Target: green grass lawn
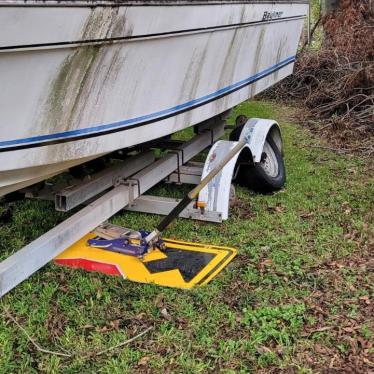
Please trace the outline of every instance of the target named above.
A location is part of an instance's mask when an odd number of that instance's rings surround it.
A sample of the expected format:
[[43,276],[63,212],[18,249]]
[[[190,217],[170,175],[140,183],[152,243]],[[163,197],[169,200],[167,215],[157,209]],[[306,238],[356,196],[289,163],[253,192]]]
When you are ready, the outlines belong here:
[[[373,169],[366,161],[338,155],[319,148],[320,141],[302,128],[285,120],[287,110],[268,103],[252,102],[240,105],[235,111],[249,116],[280,119],[284,136],[287,173],[287,184],[284,190],[272,195],[256,195],[245,189],[237,187],[238,200],[232,210],[230,219],[221,225],[203,223],[180,219],[165,233],[166,237],[237,247],[239,255],[210,285],[190,291],[184,291],[132,283],[118,278],[48,265],[0,300],[0,373],[39,372],[90,373],[223,373],[274,372],[284,368],[287,372],[310,373],[344,368],[350,372],[368,372],[374,368],[374,266],[373,254],[374,240],[374,190]],[[25,201],[0,205],[3,222],[0,227],[0,255],[2,259],[40,235],[65,218],[64,214],[56,213],[49,202]],[[136,229],[152,229],[161,217],[123,212],[112,218],[112,222]],[[68,358],[39,352],[10,316],[14,318],[42,348],[72,355]],[[97,353],[135,336],[151,326],[153,330],[129,344],[101,355]],[[179,196],[189,187],[159,186],[153,192]]]

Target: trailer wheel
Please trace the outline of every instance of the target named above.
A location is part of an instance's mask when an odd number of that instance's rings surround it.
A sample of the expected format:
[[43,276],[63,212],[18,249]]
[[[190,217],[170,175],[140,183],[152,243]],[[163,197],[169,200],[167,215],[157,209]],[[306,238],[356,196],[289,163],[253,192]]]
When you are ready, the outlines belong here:
[[[285,164],[281,152],[272,138],[268,136],[265,142],[260,163],[255,163],[241,164],[237,174],[237,181],[242,185],[256,192],[265,193],[273,192],[279,190],[284,187],[286,180]],[[230,140],[238,141],[243,126],[239,126],[234,129],[230,135]]]
[[238,141],[242,132],[243,128],[248,120],[248,119],[249,118],[244,115],[240,115],[236,117],[235,122],[235,127],[231,132],[229,136],[229,140],[232,141]]

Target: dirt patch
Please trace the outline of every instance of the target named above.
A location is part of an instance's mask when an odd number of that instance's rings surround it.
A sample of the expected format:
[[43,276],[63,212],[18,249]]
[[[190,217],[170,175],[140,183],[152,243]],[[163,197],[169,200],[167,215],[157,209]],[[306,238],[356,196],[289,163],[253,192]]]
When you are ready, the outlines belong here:
[[248,219],[252,218],[256,215],[255,214],[252,209],[250,204],[248,201],[244,201],[236,197],[230,200],[230,214],[232,217],[239,218]]

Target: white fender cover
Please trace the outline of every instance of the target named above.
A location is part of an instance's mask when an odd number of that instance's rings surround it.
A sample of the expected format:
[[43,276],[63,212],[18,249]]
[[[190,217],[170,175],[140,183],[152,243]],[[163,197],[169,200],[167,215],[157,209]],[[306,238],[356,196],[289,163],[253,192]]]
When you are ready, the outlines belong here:
[[[205,210],[219,212],[222,216],[222,220],[227,220],[229,211],[230,190],[236,163],[240,154],[246,147],[250,150],[254,162],[260,162],[262,153],[266,138],[270,134],[281,151],[282,151],[282,141],[280,129],[278,123],[273,120],[253,118],[249,120],[243,128],[240,138],[247,137],[247,144],[243,147],[242,151],[238,152],[216,177],[213,178],[203,190],[199,193],[198,201],[206,203]],[[203,168],[202,179],[206,177],[213,168],[215,168],[222,159],[237,143],[236,141],[229,141],[221,140],[216,142],[210,150]]]
[[[237,159],[239,157],[240,151],[222,170],[217,176],[212,179],[204,189],[200,192],[198,200],[206,203],[206,210],[220,212],[222,215],[222,220],[228,220],[229,203],[231,183]],[[238,142],[220,140],[214,144],[209,153],[204,166],[202,176],[202,180],[214,168],[217,166],[220,161]]]
[[240,139],[246,136],[248,137],[247,141],[247,145],[251,151],[253,160],[255,162],[260,162],[265,141],[269,133],[282,153],[282,143],[281,132],[278,124],[275,120],[267,119],[253,118],[248,120],[243,129],[241,133]]

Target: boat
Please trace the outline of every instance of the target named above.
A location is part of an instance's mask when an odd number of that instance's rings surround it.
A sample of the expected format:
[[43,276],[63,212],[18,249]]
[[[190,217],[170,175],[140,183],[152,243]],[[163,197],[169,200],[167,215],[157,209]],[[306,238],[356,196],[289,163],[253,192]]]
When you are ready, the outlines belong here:
[[75,166],[117,150],[127,148],[166,136],[214,117],[253,97],[292,73],[300,37],[308,12],[308,1],[300,0],[197,1],[43,0],[0,0],[0,196],[44,180]]

